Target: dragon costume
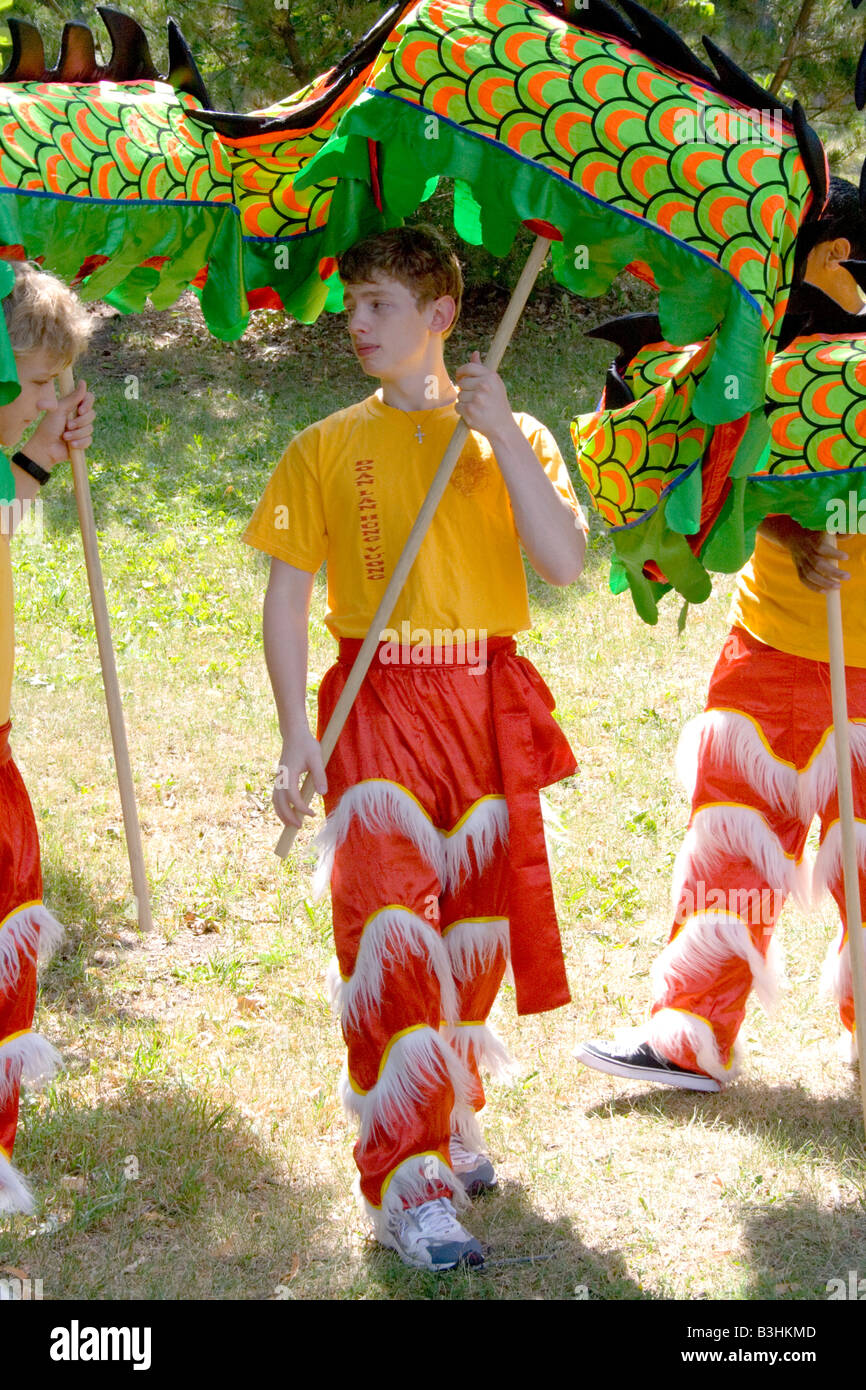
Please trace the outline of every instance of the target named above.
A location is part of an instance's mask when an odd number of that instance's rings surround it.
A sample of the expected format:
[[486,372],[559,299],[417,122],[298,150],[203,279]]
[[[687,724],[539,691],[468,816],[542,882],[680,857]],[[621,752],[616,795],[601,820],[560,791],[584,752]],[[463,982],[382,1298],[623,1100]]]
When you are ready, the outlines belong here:
[[[187,46],[173,22],[169,27],[169,70],[160,80],[139,26],[116,11],[100,7],[112,40],[112,57],[100,67],[86,26],[67,24],[59,60],[48,70],[37,30],[12,20],[13,57],[0,85],[0,246],[34,258],[75,285],[84,299],[104,298],[124,311],[171,304],[188,285],[198,290],[208,327],[224,339],[242,334],[252,307],[280,307],[307,321],[342,302],[333,259],[364,234],[400,222],[432,194],[441,176],[454,180],[455,227],[463,238],[503,255],[523,222],[554,228],[553,271],[560,283],[582,296],[601,295],[625,267],[657,285],[662,336],[679,346],[707,340],[698,362],[680,364],[661,407],[656,397],[635,408],[653,417],[607,439],[605,414],[581,423],[576,442],[591,495],[613,527],[618,583],[628,582],[645,617],[655,606],[642,569],[649,560],[693,601],[706,597],[715,551],[703,562],[686,539],[700,528],[700,427],[752,420],[748,449],[737,449],[736,474],[765,442],[762,427],[768,368],[790,289],[793,245],[799,225],[819,212],[827,190],[824,151],[799,108],[780,105],[707,40],[712,69],[633,0],[618,9],[595,0],[570,14],[560,6],[502,0],[423,0],[394,5],[339,64],[291,97],[250,115],[214,112]],[[720,527],[726,537],[748,534],[735,491]],[[726,542],[725,563],[744,550]],[[721,440],[733,458],[732,434],[722,431]]]

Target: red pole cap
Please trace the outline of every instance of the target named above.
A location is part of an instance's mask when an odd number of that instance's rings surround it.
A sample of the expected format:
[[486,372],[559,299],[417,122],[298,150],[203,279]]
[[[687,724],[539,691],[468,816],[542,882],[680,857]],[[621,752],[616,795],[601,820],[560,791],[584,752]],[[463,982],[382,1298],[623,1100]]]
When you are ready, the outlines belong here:
[[562,241],[563,237],[556,227],[546,221],[539,219],[531,219],[524,221],[523,225],[536,236],[540,236],[553,241]]

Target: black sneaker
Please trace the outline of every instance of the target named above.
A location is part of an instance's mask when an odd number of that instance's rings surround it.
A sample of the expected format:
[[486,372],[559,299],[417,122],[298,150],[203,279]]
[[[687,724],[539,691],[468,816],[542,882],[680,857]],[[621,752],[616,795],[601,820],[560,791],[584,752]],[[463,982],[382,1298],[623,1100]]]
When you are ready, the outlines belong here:
[[663,1058],[647,1043],[638,1045],[609,1043],[602,1045],[595,1043],[581,1044],[575,1054],[577,1060],[596,1070],[630,1079],[651,1082],[668,1086],[705,1092],[719,1092],[721,1088],[718,1082],[706,1074],[690,1071]]

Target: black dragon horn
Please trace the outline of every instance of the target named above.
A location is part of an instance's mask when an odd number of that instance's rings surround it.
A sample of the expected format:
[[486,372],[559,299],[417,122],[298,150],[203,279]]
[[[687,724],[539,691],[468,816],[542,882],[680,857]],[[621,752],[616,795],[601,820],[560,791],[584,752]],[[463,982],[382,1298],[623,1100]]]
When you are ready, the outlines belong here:
[[707,84],[712,88],[719,86],[717,77],[692,51],[672,27],[652,14],[635,0],[619,0],[620,5],[640,35],[640,48],[646,55],[663,64]]
[[653,313],[634,312],[606,321],[587,331],[584,336],[610,342],[620,349],[616,364],[628,364],[641,349],[649,344],[664,341],[658,315]]
[[198,100],[203,107],[211,107],[211,102],[208,92],[187,42],[178,24],[172,17],[168,19],[168,46],[169,68],[168,80],[175,89],[185,92]]
[[859,57],[855,78],[855,104],[858,111],[863,109],[866,104],[866,45],[865,43]]
[[581,28],[623,40],[631,46],[637,48],[641,47],[640,34],[608,0],[586,0],[573,8],[575,12],[567,16],[569,20]]
[[81,22],[73,21],[65,24],[62,35],[60,54],[56,68],[49,79],[63,82],[92,83],[98,79],[100,68],[96,60],[93,36],[89,28]]
[[112,45],[111,56],[105,68],[105,78],[114,81],[156,80],[159,75],[152,61],[145,32],[134,18],[109,6],[99,5],[97,9],[109,33]]
[[799,150],[806,169],[814,197],[804,222],[812,222],[819,217],[827,200],[828,186],[826,159],[822,143],[816,133],[809,125],[799,101],[794,101],[792,110],[793,124]]
[[187,44],[174,19],[168,23],[169,73],[162,77],[155,68],[144,31],[135,19],[112,7],[96,6],[111,39],[112,51],[108,64],[97,63],[93,35],[88,26],[77,20],[64,25],[58,61],[53,68],[47,68],[43,41],[39,30],[26,20],[8,18],[12,50],[10,60],[0,77],[0,82],[11,83],[49,82],[93,83],[104,79],[114,81],[164,81],[194,97],[204,105],[210,105],[207,92]]
[[12,49],[10,61],[0,79],[4,81],[29,82],[38,82],[44,80],[46,70],[45,65],[44,45],[39,30],[29,22],[11,16],[7,21],[10,33]]
[[791,109],[783,104],[767,90],[757,83],[708,37],[704,35],[702,42],[718,74],[720,85],[725,94],[748,107],[764,111],[779,112],[788,123],[793,123],[793,114]]
[[188,113],[196,122],[218,132],[229,139],[235,139],[281,132],[291,132],[294,127],[307,128],[332,107],[342,93],[377,55],[394,26],[414,0],[395,0],[372,27],[330,71],[327,85],[321,95],[314,100],[287,107],[272,115],[245,115],[232,112],[200,111]]

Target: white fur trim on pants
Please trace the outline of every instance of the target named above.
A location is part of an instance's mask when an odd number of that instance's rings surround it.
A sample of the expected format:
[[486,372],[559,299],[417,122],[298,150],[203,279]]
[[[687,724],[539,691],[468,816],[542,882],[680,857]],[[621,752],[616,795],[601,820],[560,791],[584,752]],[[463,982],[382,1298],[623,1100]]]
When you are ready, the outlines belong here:
[[[838,820],[829,827],[816,857],[812,878],[812,906],[817,906],[823,896],[835,881],[842,882],[842,855],[841,826]],[[855,823],[857,860],[861,875],[866,867],[866,822],[858,819]]]
[[778,839],[761,813],[749,806],[724,804],[703,806],[695,814],[674,865],[672,900],[676,908],[688,878],[711,882],[715,872],[728,857],[741,857],[750,861],[771,888],[793,896],[804,907],[809,900],[808,871],[804,861],[798,864],[786,855]]
[[850,945],[843,927],[840,927],[836,937],[828,948],[822,968],[820,984],[820,993],[835,1000],[838,1005],[852,998],[853,984],[850,955]]
[[375,1207],[360,1193],[360,1177],[356,1178],[355,1189],[359,1207],[373,1228],[374,1235],[386,1244],[391,1220],[398,1219],[406,1206],[415,1206],[427,1199],[431,1183],[440,1182],[452,1191],[452,1201],[457,1208],[467,1205],[467,1200],[463,1184],[438,1154],[411,1154],[389,1177],[380,1208]]
[[[809,824],[820,808],[825,806],[837,785],[835,746],[831,727],[824,735],[818,750],[807,767],[799,771],[790,764],[774,756],[759,732],[756,722],[746,714],[732,710],[711,709],[693,719],[685,726],[678,745],[676,763],[677,775],[691,798],[694,794],[699,761],[706,759],[718,763],[732,763],[742,781],[755,789],[764,800]],[[866,723],[849,721],[849,734],[852,758],[856,766],[866,767]]]
[[22,1081],[34,1087],[51,1078],[62,1064],[62,1057],[49,1042],[38,1034],[26,1033],[7,1042],[0,1046],[0,1105],[4,1104]]
[[34,1199],[26,1182],[20,1173],[4,1155],[0,1152],[0,1214],[30,1213],[34,1207]]
[[364,1015],[376,1011],[381,1001],[383,968],[389,958],[405,963],[408,955],[425,956],[430,971],[438,981],[442,1016],[450,1020],[458,1015],[458,1003],[448,953],[437,930],[432,924],[405,908],[389,904],[371,916],[363,929],[353,973],[347,981],[342,979],[334,961],[329,971],[328,982],[332,1005],[340,1014],[344,1027],[360,1025]]
[[664,1058],[671,1060],[677,1052],[686,1046],[693,1051],[699,1068],[723,1084],[730,1082],[739,1074],[743,1055],[741,1045],[735,1043],[731,1065],[724,1066],[712,1028],[707,1021],[694,1015],[673,1009],[664,1008],[658,1011],[646,1024],[629,1034],[629,1040],[637,1046],[646,1042]]
[[505,918],[472,918],[459,920],[446,927],[442,938],[447,952],[453,977],[459,982],[463,983],[489,970],[500,953],[508,960],[510,949],[509,920]]
[[766,1012],[770,1012],[775,1004],[779,985],[784,978],[781,954],[775,939],[771,938],[766,959],[756,947],[746,922],[731,913],[707,913],[691,916],[653,964],[652,973],[655,1000],[660,1000],[683,987],[692,986],[703,978],[712,977],[735,956],[748,963],[758,997]]
[[11,989],[19,980],[22,954],[41,965],[51,957],[63,939],[63,928],[53,915],[40,903],[29,905],[7,918],[0,930],[0,992]]
[[479,870],[485,867],[499,842],[506,843],[508,836],[508,812],[504,796],[496,795],[480,798],[452,832],[439,831],[414,797],[399,784],[382,779],[370,779],[347,789],[316,839],[319,860],[314,880],[314,897],[321,897],[329,883],[336,851],[345,839],[352,821],[356,818],[369,830],[401,834],[411,841],[434,870],[444,889],[455,889],[471,866],[470,848],[474,853]]
[[345,1107],[360,1118],[360,1144],[362,1149],[380,1134],[392,1134],[406,1124],[423,1105],[433,1089],[449,1082],[454,1095],[454,1104],[468,1105],[472,1079],[470,1073],[456,1051],[432,1028],[423,1026],[398,1037],[389,1050],[377,1082],[366,1094],[360,1094],[352,1088],[347,1072],[340,1088]]
[[486,1071],[496,1080],[508,1082],[513,1080],[518,1068],[503,1042],[487,1024],[467,1023],[454,1025],[445,1024],[442,1030],[446,1039],[457,1052],[464,1064],[468,1069],[470,1046],[478,1068]]
[[472,1106],[462,1103],[456,1103],[452,1111],[451,1120],[451,1134],[459,1136],[467,1148],[477,1153],[482,1154],[486,1152],[486,1145],[476,1113]]

